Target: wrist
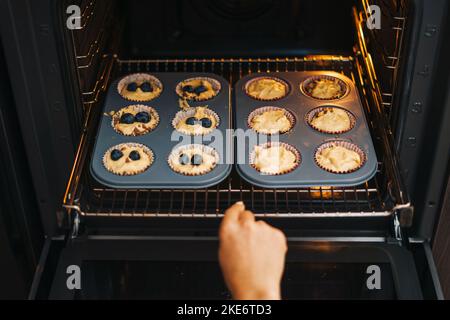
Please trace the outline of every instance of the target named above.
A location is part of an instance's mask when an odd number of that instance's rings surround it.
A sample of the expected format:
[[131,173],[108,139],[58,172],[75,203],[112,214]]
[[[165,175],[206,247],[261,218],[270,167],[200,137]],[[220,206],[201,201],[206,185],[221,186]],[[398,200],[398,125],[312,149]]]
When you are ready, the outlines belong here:
[[233,298],[236,300],[280,300],[281,298],[280,288],[275,286],[275,287],[261,289],[249,290],[238,290],[235,292],[233,292]]

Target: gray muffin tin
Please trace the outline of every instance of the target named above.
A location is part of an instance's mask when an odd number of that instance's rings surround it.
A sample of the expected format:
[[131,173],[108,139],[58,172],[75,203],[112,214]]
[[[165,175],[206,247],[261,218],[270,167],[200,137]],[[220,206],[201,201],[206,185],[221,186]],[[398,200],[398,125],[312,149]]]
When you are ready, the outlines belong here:
[[[249,155],[255,145],[260,143],[248,142],[245,147],[237,147],[241,144],[236,141],[236,159],[245,159],[245,163],[236,163],[237,171],[244,179],[255,185],[266,188],[293,188],[323,186],[354,186],[365,182],[373,177],[376,173],[378,164],[372,140],[358,92],[352,81],[348,78],[336,72],[320,71],[313,71],[309,72],[285,72],[252,74],[241,79],[235,84],[235,118],[236,128],[245,130],[250,129],[247,122],[249,114],[260,107],[269,106],[285,108],[295,116],[296,123],[290,132],[278,136],[280,141],[295,147],[301,153],[301,163],[296,169],[289,173],[277,176],[262,174],[249,165]],[[344,174],[337,174],[328,172],[320,168],[316,163],[314,157],[317,148],[323,143],[335,140],[343,140],[351,142],[360,147],[365,153],[367,158],[365,164],[358,170],[352,173]],[[336,135],[319,132],[310,127],[306,120],[306,115],[312,110],[321,106],[336,106],[350,111],[356,118],[356,124],[351,131]],[[343,98],[334,100],[320,100],[309,97],[303,94],[300,89],[300,84],[308,78],[322,75],[335,77],[344,81],[350,90]],[[245,93],[245,85],[251,79],[265,76],[278,78],[288,83],[290,88],[287,96],[279,100],[273,101],[262,101],[251,98]]]
[[[221,89],[218,95],[212,99],[200,102],[188,101],[192,107],[206,105],[220,117],[220,123],[217,129],[226,137],[225,131],[231,127],[230,104],[230,87],[228,82],[223,78],[214,74],[206,73],[150,73],[163,83],[163,91],[159,97],[147,102],[136,102],[125,99],[117,92],[117,85],[122,78],[115,80],[109,87],[104,105],[90,167],[92,176],[103,185],[114,188],[131,188],[135,189],[158,188],[189,188],[193,189],[210,187],[219,183],[228,176],[232,168],[231,164],[227,164],[222,158],[224,156],[221,151],[217,150],[221,158],[216,167],[210,172],[204,175],[196,176],[187,176],[174,172],[167,163],[167,158],[174,147],[180,145],[179,141],[171,141],[171,135],[175,130],[172,126],[172,121],[176,113],[181,110],[178,103],[179,98],[175,90],[178,83],[189,78],[198,77],[207,77],[215,79],[221,83]],[[131,176],[121,176],[111,173],[104,167],[102,159],[106,151],[110,148],[121,143],[140,143],[150,148],[154,154],[154,162],[145,172]],[[108,115],[113,111],[118,111],[122,108],[134,104],[140,104],[152,107],[158,112],[160,119],[159,125],[152,131],[142,136],[125,136],[116,132],[111,125],[112,117]],[[180,140],[189,136],[180,134]],[[205,135],[206,142],[209,135]]]

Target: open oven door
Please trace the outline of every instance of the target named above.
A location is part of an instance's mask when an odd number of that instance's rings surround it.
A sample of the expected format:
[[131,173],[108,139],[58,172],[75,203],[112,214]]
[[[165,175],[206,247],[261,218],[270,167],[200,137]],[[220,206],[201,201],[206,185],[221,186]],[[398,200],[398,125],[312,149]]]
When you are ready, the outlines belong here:
[[[75,239],[64,247],[63,241],[48,241],[30,295],[33,299],[232,299],[224,283],[217,259],[218,241],[213,238],[158,239],[154,238],[140,239],[132,238],[96,237],[88,239]],[[300,241],[293,239],[289,241],[286,267],[282,283],[282,299],[432,299],[440,297],[440,289],[433,284],[435,277],[434,263],[430,260],[429,249],[423,244],[412,245],[411,249],[407,249],[397,244],[364,242],[359,243],[323,241],[318,242]]]

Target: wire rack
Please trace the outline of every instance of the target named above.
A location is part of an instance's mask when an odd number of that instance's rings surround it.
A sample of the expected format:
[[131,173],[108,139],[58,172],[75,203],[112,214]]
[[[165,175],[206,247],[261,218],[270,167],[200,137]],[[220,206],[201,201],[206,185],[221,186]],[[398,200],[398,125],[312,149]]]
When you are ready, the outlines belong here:
[[[281,217],[303,217],[340,216],[344,217],[367,216],[387,216],[391,214],[394,203],[390,200],[383,163],[380,161],[378,173],[375,178],[359,186],[349,188],[327,187],[288,189],[267,189],[254,186],[241,179],[234,171],[225,181],[214,187],[197,190],[176,190],[168,189],[148,190],[110,189],[97,184],[90,176],[87,169],[82,170],[79,176],[73,177],[82,188],[77,188],[77,194],[68,196],[72,203],[66,203],[66,208],[75,210],[84,216],[139,217],[217,217],[222,215],[224,210],[231,204],[237,201],[244,201],[250,209],[258,215]],[[311,57],[282,59],[212,59],[190,60],[144,60],[124,61],[116,58],[111,77],[116,77],[133,72],[212,72],[226,77],[232,85],[243,76],[252,73],[273,71],[334,70],[356,80],[353,58],[334,56],[315,56]],[[83,160],[88,168],[90,151],[87,151]],[[87,143],[87,149],[91,149],[93,143]]]

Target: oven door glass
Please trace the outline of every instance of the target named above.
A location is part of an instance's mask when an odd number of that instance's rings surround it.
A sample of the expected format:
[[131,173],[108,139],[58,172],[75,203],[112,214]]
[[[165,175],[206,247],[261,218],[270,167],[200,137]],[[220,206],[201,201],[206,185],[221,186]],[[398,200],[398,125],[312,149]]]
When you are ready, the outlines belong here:
[[[224,283],[217,259],[217,242],[213,240],[200,241],[196,240],[170,241],[166,240],[95,240],[78,240],[62,250],[55,268],[48,298],[55,299],[232,299]],[[284,299],[421,299],[422,295],[413,257],[409,251],[399,246],[380,243],[330,243],[290,242],[282,285],[282,294]]]
[[[188,262],[184,261],[161,262],[140,261],[85,261],[82,265],[82,290],[77,291],[74,297],[78,299],[212,299],[232,299],[225,285],[217,262],[199,261]],[[284,277],[282,283],[282,295],[284,299],[396,299],[395,287],[391,269],[388,263],[309,263],[291,262],[286,265]],[[379,267],[380,276],[378,286],[375,280],[367,282],[369,276],[367,272],[374,264]]]

